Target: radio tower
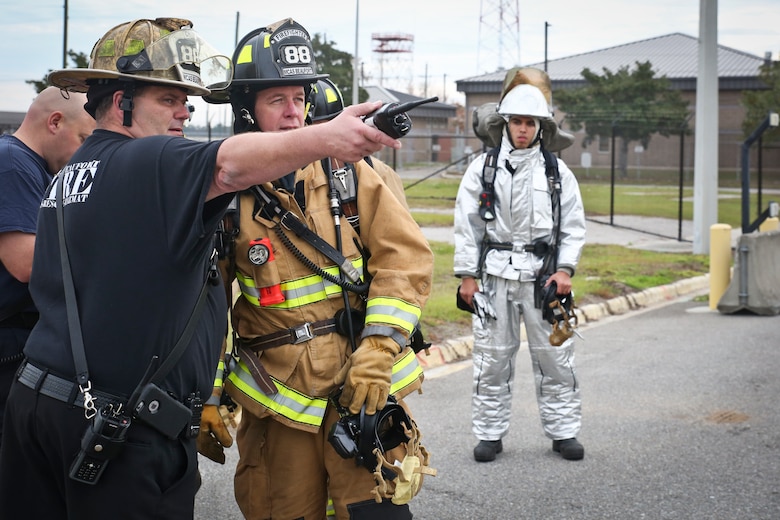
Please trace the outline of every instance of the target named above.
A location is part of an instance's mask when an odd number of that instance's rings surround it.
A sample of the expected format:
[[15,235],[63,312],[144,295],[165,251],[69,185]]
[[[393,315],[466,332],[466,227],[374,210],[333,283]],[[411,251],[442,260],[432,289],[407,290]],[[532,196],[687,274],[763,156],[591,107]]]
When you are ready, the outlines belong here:
[[378,55],[379,67],[379,85],[391,89],[412,93],[413,87],[413,69],[412,65],[414,36],[410,34],[400,33],[372,33],[373,52]]
[[520,65],[520,59],[519,0],[481,0],[480,11],[479,44],[477,56],[477,74],[488,73]]

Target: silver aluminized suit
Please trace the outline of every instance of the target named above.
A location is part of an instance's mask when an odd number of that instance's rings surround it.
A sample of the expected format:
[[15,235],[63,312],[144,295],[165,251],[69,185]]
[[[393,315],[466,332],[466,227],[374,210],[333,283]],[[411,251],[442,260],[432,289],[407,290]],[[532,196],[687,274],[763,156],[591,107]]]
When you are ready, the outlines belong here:
[[[545,162],[539,146],[515,151],[505,135],[498,158],[495,180],[495,220],[486,223],[479,215],[479,197],[482,190],[482,173],[486,153],[475,159],[468,168],[460,185],[455,208],[455,246],[454,271],[456,276],[481,278],[481,290],[496,309],[497,320],[487,319],[485,325],[475,316],[473,320],[474,345],[473,350],[474,369],[472,427],[477,439],[494,441],[502,438],[509,428],[516,353],[521,343],[520,319],[524,321],[535,378],[538,405],[545,434],[554,441],[576,437],[581,427],[581,403],[579,386],[575,375],[573,342],[571,338],[559,347],[551,346],[549,339],[551,325],[542,318],[541,310],[534,307],[534,281],[543,259],[523,250],[523,246],[550,235],[553,226],[552,207],[545,170]],[[560,241],[558,269],[574,274],[585,240],[585,219],[578,183],[570,169],[559,159],[558,164],[562,183]],[[490,249],[483,264],[479,266],[482,242],[484,237],[493,242],[512,242],[513,250]],[[508,161],[516,170],[513,175],[507,168]]]

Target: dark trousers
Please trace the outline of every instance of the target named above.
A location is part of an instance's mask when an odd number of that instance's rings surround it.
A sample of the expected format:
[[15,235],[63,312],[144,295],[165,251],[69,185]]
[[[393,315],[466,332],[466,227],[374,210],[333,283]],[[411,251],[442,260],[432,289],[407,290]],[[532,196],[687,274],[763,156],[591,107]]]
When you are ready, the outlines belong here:
[[5,410],[6,402],[13,382],[15,378],[15,374],[23,358],[22,352],[27,338],[30,333],[30,329],[6,328],[0,328],[0,445],[2,444],[3,426],[3,417]]
[[124,449],[118,457],[110,461],[97,484],[90,485],[71,480],[68,475],[71,464],[79,451],[81,439],[89,423],[81,409],[37,393],[16,381],[12,386],[6,409],[6,430],[0,452],[0,518],[91,519],[192,519],[194,514],[194,499],[199,483],[195,439],[171,440],[137,421],[130,428]]

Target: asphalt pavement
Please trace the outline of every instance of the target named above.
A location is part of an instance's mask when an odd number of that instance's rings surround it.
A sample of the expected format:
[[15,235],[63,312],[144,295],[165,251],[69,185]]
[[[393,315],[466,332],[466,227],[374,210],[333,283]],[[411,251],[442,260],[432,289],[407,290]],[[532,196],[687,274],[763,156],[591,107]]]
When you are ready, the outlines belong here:
[[583,429],[579,437],[586,449],[584,461],[565,461],[552,452],[539,423],[529,357],[525,346],[518,352],[511,428],[503,443],[504,450],[493,463],[476,463],[471,454],[476,442],[470,427],[471,364],[468,360],[428,371],[423,394],[407,399],[422,430],[438,476],[426,479],[413,508],[416,520],[456,519],[664,519],[695,520],[776,519],[780,517],[780,418],[776,400],[780,386],[777,334],[780,317],[745,315],[723,315],[685,298],[606,320],[583,329],[584,339],[577,342],[577,374],[583,397]]
[[[583,396],[583,429],[579,437],[587,449],[584,461],[565,461],[551,451],[550,441],[543,436],[536,408],[529,357],[525,345],[517,356],[512,425],[504,441],[504,451],[493,463],[476,463],[471,454],[476,441],[470,429],[471,364],[469,359],[427,369],[423,393],[407,399],[423,434],[423,443],[431,454],[431,466],[438,470],[437,477],[425,477],[423,489],[411,504],[416,520],[470,519],[564,519],[767,520],[780,518],[780,414],[775,397],[780,394],[780,355],[777,342],[780,318],[746,314],[724,315],[686,297],[587,324],[577,345],[577,374]],[[197,497],[196,519],[242,519],[232,496],[232,475],[238,455],[235,446],[229,450],[225,467],[201,458],[203,486]]]

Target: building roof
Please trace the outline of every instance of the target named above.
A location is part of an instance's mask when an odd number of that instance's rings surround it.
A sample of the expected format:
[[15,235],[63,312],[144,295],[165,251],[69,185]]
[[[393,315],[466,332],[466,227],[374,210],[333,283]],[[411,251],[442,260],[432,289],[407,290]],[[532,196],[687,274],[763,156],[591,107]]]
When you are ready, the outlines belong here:
[[[389,89],[379,86],[365,86],[364,89],[368,92],[369,96],[368,101],[382,101],[386,103],[396,102],[401,103],[420,101],[426,99],[398,91]],[[412,109],[415,116],[420,117],[438,119],[446,119],[456,116],[456,107],[446,103],[435,101],[420,106]]]
[[[555,88],[564,88],[584,83],[580,72],[586,68],[599,75],[605,68],[615,73],[622,67],[634,68],[636,63],[650,61],[657,77],[665,77],[670,80],[672,88],[687,90],[694,89],[698,71],[699,39],[680,33],[666,35],[548,61],[547,70]],[[761,88],[758,81],[759,69],[765,63],[763,58],[718,44],[718,72],[721,90],[732,89]],[[463,79],[456,82],[458,91],[469,93],[499,93],[506,71],[501,70],[492,73]],[[533,67],[544,69],[544,62],[527,65]]]

